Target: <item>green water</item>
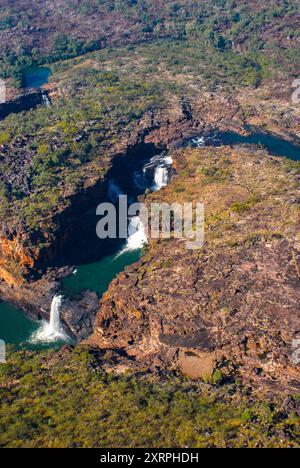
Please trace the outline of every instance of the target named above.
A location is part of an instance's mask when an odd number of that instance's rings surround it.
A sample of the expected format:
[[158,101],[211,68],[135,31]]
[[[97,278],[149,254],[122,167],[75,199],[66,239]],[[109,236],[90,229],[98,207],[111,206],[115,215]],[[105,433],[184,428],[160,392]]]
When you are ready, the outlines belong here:
[[[66,296],[73,297],[84,290],[89,289],[98,293],[100,298],[107,289],[114,278],[128,266],[136,262],[141,258],[142,254],[141,250],[131,252],[126,252],[121,255],[107,255],[99,262],[78,266],[76,274],[73,274],[63,280],[63,289],[62,293]],[[33,321],[28,318],[19,310],[10,304],[6,303],[0,303],[0,338],[6,342],[20,346],[33,347],[28,342],[31,336],[39,327],[39,323]],[[246,137],[230,132],[226,132],[217,134],[217,139],[213,144],[235,145],[236,144],[252,144],[265,146],[271,153],[289,158],[295,160],[300,160],[300,147],[272,135],[254,133],[250,136]],[[41,85],[42,75],[38,76],[31,73],[28,83],[32,86]],[[34,347],[37,348],[45,348],[42,344]],[[52,347],[59,346],[59,342],[52,345]]]
[[0,338],[4,340],[7,343],[11,344],[20,345],[25,344],[33,333],[38,329],[39,325],[38,323],[31,320],[22,312],[12,305],[3,301],[0,305]]
[[114,278],[128,266],[136,262],[140,259],[142,254],[141,250],[135,250],[137,251],[128,252],[118,255],[109,256],[96,263],[82,265],[77,268],[77,272],[64,279],[63,284],[63,293],[68,296],[72,297],[84,290],[89,289],[95,291],[101,297],[106,290],[108,289],[109,285]]
[[[73,297],[82,291],[88,289],[95,290],[100,298],[106,290],[113,279],[128,266],[136,262],[141,258],[142,253],[141,249],[136,251],[128,252],[119,255],[109,256],[96,263],[82,265],[77,268],[77,273],[66,278],[63,282],[63,292],[66,296]],[[0,339],[4,340],[7,344],[12,344],[18,347],[23,347],[35,349],[44,349],[48,347],[59,347],[63,343],[43,344],[38,344],[34,345],[30,343],[30,337],[36,332],[40,325],[40,323],[32,320],[26,316],[23,312],[11,304],[6,302],[0,302]]]
[[4,340],[6,344],[13,345],[17,348],[24,348],[34,350],[39,350],[53,348],[59,348],[65,343],[61,341],[50,343],[35,343],[31,342],[31,338],[38,329],[40,328],[41,322],[32,320],[12,304],[5,302],[0,302],[0,339]]
[[39,67],[41,68],[31,68],[27,69],[24,73],[24,86],[27,88],[39,88],[43,85],[47,83],[51,74],[51,73],[50,69],[43,67]]

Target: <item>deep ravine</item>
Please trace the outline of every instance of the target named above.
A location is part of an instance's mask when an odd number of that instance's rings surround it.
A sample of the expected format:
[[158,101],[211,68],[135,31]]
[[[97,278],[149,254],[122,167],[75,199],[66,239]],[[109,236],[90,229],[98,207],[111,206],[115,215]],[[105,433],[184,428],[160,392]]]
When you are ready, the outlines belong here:
[[[65,275],[60,286],[55,288],[55,294],[63,294],[64,300],[61,309],[63,320],[69,325],[65,328],[70,331],[73,338],[84,339],[91,330],[93,323],[93,314],[97,312],[98,301],[108,288],[112,280],[128,266],[138,261],[141,257],[146,242],[142,227],[137,219],[130,219],[129,224],[129,238],[127,243],[122,240],[104,242],[99,240],[98,259],[73,265],[70,256],[67,261],[67,269],[70,273]],[[139,196],[149,191],[158,191],[168,184],[172,171],[172,160],[165,151],[158,150],[151,145],[145,145],[128,161],[122,159],[114,165],[109,176],[107,188],[107,200],[117,204],[119,195],[124,194],[128,195],[129,202],[136,202]],[[253,133],[247,137],[229,132],[216,132],[211,134],[188,139],[184,144],[194,147],[210,145],[214,146],[244,144],[261,145],[266,146],[270,153],[296,160],[300,160],[300,152],[299,147],[275,136],[261,133]],[[41,327],[40,323],[27,317],[20,310],[8,303],[2,302],[0,306],[0,322],[1,338],[7,342],[17,345],[33,346],[31,337],[36,335]],[[82,303],[82,294],[88,290],[95,293],[93,297]],[[87,310],[86,316],[78,316],[78,310],[83,308],[87,309],[91,307],[90,314]],[[93,211],[89,220],[92,227],[96,225],[97,220]],[[54,339],[54,343],[59,345],[63,341]],[[44,346],[41,341],[35,346]]]

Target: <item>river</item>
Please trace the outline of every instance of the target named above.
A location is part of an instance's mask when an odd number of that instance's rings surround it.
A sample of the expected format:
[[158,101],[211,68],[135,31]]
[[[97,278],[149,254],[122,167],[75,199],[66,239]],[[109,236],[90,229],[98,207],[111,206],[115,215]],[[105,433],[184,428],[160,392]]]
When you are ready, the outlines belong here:
[[[89,289],[94,291],[101,297],[113,279],[128,266],[139,260],[142,255],[142,246],[129,250],[122,250],[122,242],[116,244],[115,253],[110,252],[97,262],[84,264],[76,267],[71,275],[63,280],[63,295],[72,297],[84,290]],[[165,153],[156,155],[149,160],[141,158],[139,164],[128,174],[113,182],[111,189],[111,198],[114,202],[118,196],[118,192],[127,193],[134,202],[139,194],[144,193],[146,189],[157,190],[166,184],[166,171],[160,169],[168,167],[170,163]],[[217,132],[211,135],[188,140],[187,145],[195,147],[210,145],[218,146],[222,145],[251,144],[265,146],[272,154],[285,157],[292,160],[300,161],[300,147],[293,144],[276,136],[260,133],[254,133],[249,136],[243,136],[230,132]],[[30,338],[37,330],[40,324],[31,320],[20,311],[10,304],[2,302],[0,306],[0,336],[5,342],[20,346],[31,347]],[[40,344],[38,348],[45,346]],[[56,346],[61,344],[55,342]]]

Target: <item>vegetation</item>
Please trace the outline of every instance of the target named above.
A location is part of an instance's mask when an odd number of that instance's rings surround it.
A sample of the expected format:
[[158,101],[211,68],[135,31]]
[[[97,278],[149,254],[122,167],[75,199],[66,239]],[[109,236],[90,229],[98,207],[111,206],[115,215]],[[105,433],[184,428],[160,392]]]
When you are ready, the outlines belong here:
[[0,366],[0,447],[187,447],[295,447],[300,442],[299,419],[292,411],[289,415],[283,410],[280,402],[252,402],[247,395],[248,391],[236,385],[220,386],[218,375],[214,378],[215,385],[210,384],[194,385],[174,377],[161,380],[149,377],[138,379],[132,375],[118,376],[104,373],[94,358],[83,349],[65,350],[61,352],[48,351],[37,353],[26,351],[10,353],[7,364]]
[[[65,191],[73,193],[84,184],[88,177],[95,177],[96,172],[103,172],[109,161],[105,155],[109,147],[118,141],[123,130],[132,128],[133,123],[140,119],[143,114],[152,108],[158,108],[164,104],[166,90],[176,89],[176,85],[168,84],[155,80],[151,82],[143,80],[143,76],[129,77],[118,72],[116,66],[114,71],[109,72],[103,69],[94,69],[86,65],[71,71],[66,80],[69,91],[68,99],[58,99],[50,110],[44,107],[22,114],[12,114],[0,124],[0,141],[4,148],[3,157],[0,163],[1,173],[0,178],[3,188],[0,194],[3,214],[4,218],[15,217],[16,206],[20,217],[19,221],[33,231],[52,218],[52,211],[57,209],[58,205],[62,207],[69,203],[64,198]],[[15,160],[19,163],[19,174],[15,175]]]
[[[195,87],[211,91],[222,88],[222,93],[231,93],[236,87],[247,86],[255,87],[262,81],[281,73],[281,69],[287,70],[297,63],[292,56],[281,51],[268,42],[273,52],[256,47],[237,50],[231,33],[227,32],[228,39],[224,42],[202,29],[208,25],[198,18],[196,25],[187,23],[182,40],[168,39],[144,45],[102,50],[90,53],[82,57],[52,64],[53,79],[68,96],[57,99],[50,110],[43,107],[22,115],[11,115],[0,123],[0,145],[7,146],[0,162],[1,198],[1,214],[8,219],[17,212],[19,216],[19,222],[34,231],[51,220],[56,207],[68,204],[64,196],[65,192],[72,193],[82,186],[95,170],[105,173],[107,148],[118,141],[123,130],[131,131],[135,124],[147,111],[164,107],[172,95],[182,100],[193,97]],[[16,160],[21,166],[19,175],[15,176]],[[65,43],[61,38],[56,43],[61,50]],[[210,177],[223,177],[227,174],[211,174]],[[33,64],[26,61],[26,66]]]
[[[225,53],[235,54],[246,54],[243,68],[253,68],[253,76],[248,76],[251,82],[255,81],[255,75],[263,75],[264,63],[257,59],[257,54],[264,52],[266,57],[278,65],[288,64],[286,72],[296,73],[299,68],[299,55],[296,50],[299,33],[298,23],[299,15],[297,2],[282,0],[265,4],[247,0],[236,2],[232,0],[207,0],[203,2],[195,2],[191,0],[168,0],[164,2],[149,0],[122,1],[116,0],[105,1],[94,0],[58,2],[55,9],[49,11],[45,8],[39,8],[32,3],[18,8],[18,1],[14,2],[14,9],[9,0],[4,0],[1,10],[0,34],[3,29],[0,74],[3,77],[13,76],[16,85],[22,85],[22,72],[29,67],[71,58],[108,46],[130,43],[138,43],[144,40],[163,38],[200,41],[206,48],[207,54],[212,49]],[[75,32],[67,20],[69,14],[76,17],[77,27]],[[42,28],[48,32],[47,36],[38,33],[32,34],[32,28]],[[113,25],[117,25],[118,32],[111,37],[106,32],[112,30]],[[13,26],[16,40],[11,42],[11,35],[5,35]]]
[[[51,108],[43,106],[25,113],[12,114],[0,123],[0,213],[3,231],[28,232],[35,248],[47,243],[59,224],[58,214],[68,206],[72,195],[81,191],[99,177],[104,177],[110,165],[109,151],[135,129],[143,116],[153,111],[170,109],[173,102],[191,102],[196,94],[216,92],[223,96],[234,96],[234,91],[250,87],[251,91],[270,80],[295,78],[300,68],[298,14],[298,2],[281,0],[264,3],[251,0],[208,0],[204,2],[189,0],[166,1],[140,0],[57,0],[55,9],[40,7],[40,2],[3,0],[0,9],[0,75],[16,88],[24,86],[24,73],[32,66],[48,64],[52,71],[52,82],[60,91]],[[0,365],[0,446],[7,447],[246,447],[296,447],[300,443],[299,418],[295,411],[287,410],[282,401],[261,402],[238,382],[226,384],[219,369],[204,383],[195,385],[173,375],[162,379],[152,376],[114,375],[103,372],[107,357],[95,356],[81,348],[42,352],[10,351],[7,364]],[[228,243],[250,243],[263,236],[267,237],[283,230],[281,222],[276,219],[277,198],[273,195],[264,199],[258,188],[252,196],[241,193],[218,212],[208,215],[209,235],[217,239],[218,229],[227,235]],[[172,190],[172,201],[198,198],[215,183],[213,193],[224,184],[231,188],[234,164],[221,154],[217,162],[212,154],[202,155],[202,166],[197,151],[183,179],[176,178]],[[275,215],[268,232],[244,232],[242,222],[235,230],[234,221],[240,216],[251,216],[253,208]],[[299,163],[283,162],[285,177],[279,178],[273,174],[271,164],[266,179],[275,190],[274,183],[283,185],[282,190],[294,190],[292,175],[299,172]],[[174,260],[165,259],[157,268],[169,268]],[[15,273],[20,267],[12,259],[9,270]],[[292,225],[292,213],[285,217],[286,225]],[[72,13],[76,29],[66,20]],[[251,156],[246,154],[244,167]]]
[[[147,111],[164,107],[172,97],[182,100],[192,97],[196,88],[211,91],[219,90],[228,94],[242,86],[258,87],[260,83],[283,73],[293,75],[300,68],[299,54],[295,54],[292,45],[298,30],[291,27],[298,15],[295,3],[282,1],[262,8],[254,2],[212,1],[203,2],[181,1],[166,1],[160,9],[154,8],[154,3],[147,0],[127,1],[124,9],[124,2],[87,0],[80,2],[74,0],[67,3],[67,8],[77,9],[80,19],[100,14],[107,22],[112,14],[121,18],[137,30],[133,35],[137,42],[142,40],[137,31],[150,35],[150,39],[165,38],[141,45],[95,51],[99,47],[98,38],[88,36],[88,42],[81,42],[76,36],[63,34],[59,29],[46,56],[39,48],[25,47],[16,53],[12,45],[3,48],[0,72],[4,76],[14,76],[15,85],[22,85],[24,70],[33,65],[52,62],[53,81],[58,82],[66,97],[57,99],[51,110],[43,107],[22,115],[11,115],[0,123],[0,197],[2,217],[7,220],[19,213],[17,222],[33,231],[45,230],[45,224],[53,223],[53,213],[68,204],[64,193],[73,193],[83,186],[93,173],[104,173],[108,163],[106,155],[108,149],[119,140],[122,131],[131,131],[135,124]],[[38,12],[29,6],[20,18],[16,4],[13,9],[6,1],[1,9],[5,30],[9,30],[9,24],[26,27],[40,19]],[[284,32],[279,38],[289,35],[289,42],[279,43],[277,31],[279,23]],[[227,177],[225,173],[206,174],[207,179]]]

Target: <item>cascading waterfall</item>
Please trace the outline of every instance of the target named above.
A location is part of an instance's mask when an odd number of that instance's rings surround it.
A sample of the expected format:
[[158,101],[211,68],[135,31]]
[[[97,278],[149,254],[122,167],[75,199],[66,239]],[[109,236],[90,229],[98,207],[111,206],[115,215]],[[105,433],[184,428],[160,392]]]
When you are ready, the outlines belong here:
[[163,167],[157,167],[155,170],[154,176],[154,180],[153,191],[158,191],[167,186],[169,179],[169,173],[167,168]]
[[141,190],[146,190],[144,189],[150,188],[154,191],[158,191],[167,185],[169,181],[169,170],[173,163],[173,159],[165,154],[160,154],[154,156],[137,171],[133,175],[133,180],[134,186]]
[[131,218],[129,223],[128,230],[128,234],[129,236],[127,240],[127,244],[125,250],[130,251],[141,249],[146,245],[148,244],[148,241],[145,229],[145,227],[141,220],[139,216],[136,216]]
[[148,241],[144,224],[142,222],[139,216],[135,216],[130,219],[128,227],[128,237],[127,242],[125,246],[116,257],[116,258],[125,253],[131,252],[142,249],[146,245],[148,244]]
[[[170,169],[173,164],[173,159],[165,154],[155,156],[148,162],[141,167],[139,171],[136,171],[133,175],[133,182],[136,187],[145,189],[150,186],[153,191],[158,191],[168,185],[170,177]],[[139,216],[130,218],[128,229],[128,237],[126,245],[117,256],[118,257],[126,252],[138,250],[142,249],[148,242],[145,227]]]
[[50,322],[50,328],[52,331],[54,335],[58,333],[60,333],[61,329],[60,316],[60,308],[62,304],[62,296],[55,296],[53,299],[51,307]]
[[50,316],[50,322],[43,321],[40,328],[35,332],[31,339],[31,343],[49,343],[57,341],[70,341],[69,337],[68,337],[61,324],[60,317],[60,309],[63,301],[63,297],[59,295],[55,295],[52,301]]
[[46,93],[44,92],[42,92],[42,98],[43,102],[48,108],[51,107],[51,103]]
[[158,191],[167,186],[169,182],[169,170],[173,163],[173,159],[169,156],[165,156],[163,159],[162,164],[158,165],[155,169],[154,176],[154,184],[152,188],[153,191]]

